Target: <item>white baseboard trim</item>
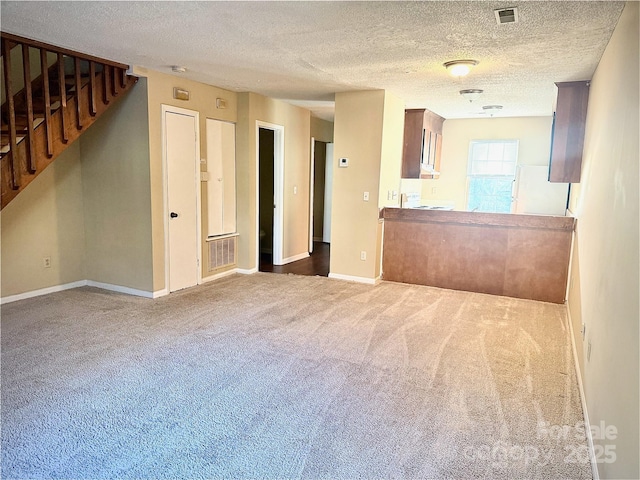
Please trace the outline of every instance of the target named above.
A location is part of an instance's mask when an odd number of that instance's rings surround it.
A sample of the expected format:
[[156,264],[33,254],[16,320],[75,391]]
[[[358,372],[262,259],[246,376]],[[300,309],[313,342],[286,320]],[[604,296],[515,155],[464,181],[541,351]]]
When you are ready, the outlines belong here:
[[215,274],[202,278],[201,283],[206,283],[221,278],[237,273],[238,268],[234,268],[217,274]]
[[237,267],[236,272],[240,274],[247,275],[253,274],[258,272],[258,268],[256,267],[249,269],[242,269],[238,268]]
[[309,257],[309,252],[305,252],[300,254],[283,259],[282,264],[282,265],[294,262],[295,261],[301,260]]
[[137,296],[148,298],[157,298],[156,295],[161,296],[163,291],[155,292],[146,291],[123,286],[99,282],[88,280],[87,283],[88,286],[99,288],[106,290]]
[[78,281],[69,283],[40,289],[22,293],[0,298],[0,304],[5,304],[21,300],[49,294],[80,287],[88,285],[86,280]]
[[169,293],[168,289],[166,288],[164,288],[164,289],[156,291],[155,290],[152,294],[152,297],[153,299],[168,295]]
[[597,459],[595,453],[591,428],[587,407],[580,366],[578,361],[577,348],[575,341],[574,329],[570,311],[568,304],[565,304],[571,339],[572,350],[575,368],[585,423],[585,427],[588,442],[589,456],[591,464],[593,480],[600,480],[597,464]]
[[366,284],[374,285],[380,283],[380,276],[374,279],[365,277],[354,276],[334,273],[329,273],[329,278],[348,281]]

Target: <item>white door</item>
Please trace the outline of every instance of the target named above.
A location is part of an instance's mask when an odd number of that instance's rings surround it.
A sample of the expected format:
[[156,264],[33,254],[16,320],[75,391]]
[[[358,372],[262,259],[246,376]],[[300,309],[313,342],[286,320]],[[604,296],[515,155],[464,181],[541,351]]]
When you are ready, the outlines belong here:
[[197,117],[193,115],[164,111],[165,133],[165,146],[167,170],[168,243],[169,291],[172,292],[196,285],[198,281],[198,262],[197,189],[198,185],[197,170],[198,153],[197,146]]

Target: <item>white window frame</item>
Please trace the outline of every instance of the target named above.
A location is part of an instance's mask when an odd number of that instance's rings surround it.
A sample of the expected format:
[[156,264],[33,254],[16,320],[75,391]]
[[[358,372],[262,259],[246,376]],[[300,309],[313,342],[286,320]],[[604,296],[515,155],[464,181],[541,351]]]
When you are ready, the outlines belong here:
[[[515,181],[518,162],[519,144],[519,139],[481,139],[477,140],[471,140],[469,144],[466,190],[466,196],[465,203],[467,210],[470,210],[470,186],[473,178],[509,178],[513,181]],[[474,152],[474,147],[481,145],[492,145],[490,144],[515,145],[516,153],[514,161],[505,162],[504,151],[501,160],[488,160],[478,160],[473,158]],[[499,162],[502,166],[500,172],[492,171],[488,171],[485,173],[474,173],[474,162],[483,161],[496,163]],[[504,174],[504,164],[513,164],[512,172]],[[511,204],[510,211],[513,211],[514,206],[513,197],[513,190],[512,188],[511,199]]]

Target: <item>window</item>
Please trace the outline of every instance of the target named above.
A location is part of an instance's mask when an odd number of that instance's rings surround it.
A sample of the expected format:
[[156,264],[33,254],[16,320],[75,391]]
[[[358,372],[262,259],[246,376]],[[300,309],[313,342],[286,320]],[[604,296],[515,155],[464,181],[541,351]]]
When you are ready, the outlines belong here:
[[518,148],[518,140],[472,140],[470,144],[469,152],[468,175],[467,210],[494,213],[509,213],[511,209],[513,183],[515,178]]

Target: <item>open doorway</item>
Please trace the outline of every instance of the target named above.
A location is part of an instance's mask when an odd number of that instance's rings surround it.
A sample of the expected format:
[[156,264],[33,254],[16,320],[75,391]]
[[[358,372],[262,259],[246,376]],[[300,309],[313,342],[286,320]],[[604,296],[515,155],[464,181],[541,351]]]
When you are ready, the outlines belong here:
[[328,143],[312,139],[312,175],[311,180],[312,186],[311,190],[312,194],[311,202],[312,206],[311,213],[311,223],[310,236],[314,244],[322,243],[329,244],[331,235],[332,184],[333,180],[333,143]]
[[283,189],[284,177],[284,126],[256,121],[256,189],[257,193],[256,200],[256,251],[257,267],[260,271],[260,259],[263,254],[275,265],[283,265],[284,221],[283,211],[284,203],[284,193]]
[[323,242],[325,198],[326,156],[327,145],[325,142],[314,140],[313,153],[313,221],[312,237],[314,243]]
[[258,216],[259,236],[258,240],[259,244],[259,271],[270,271],[269,266],[273,264],[273,243],[275,199],[274,192],[275,133],[273,130],[265,128],[258,128],[258,170],[259,194]]

